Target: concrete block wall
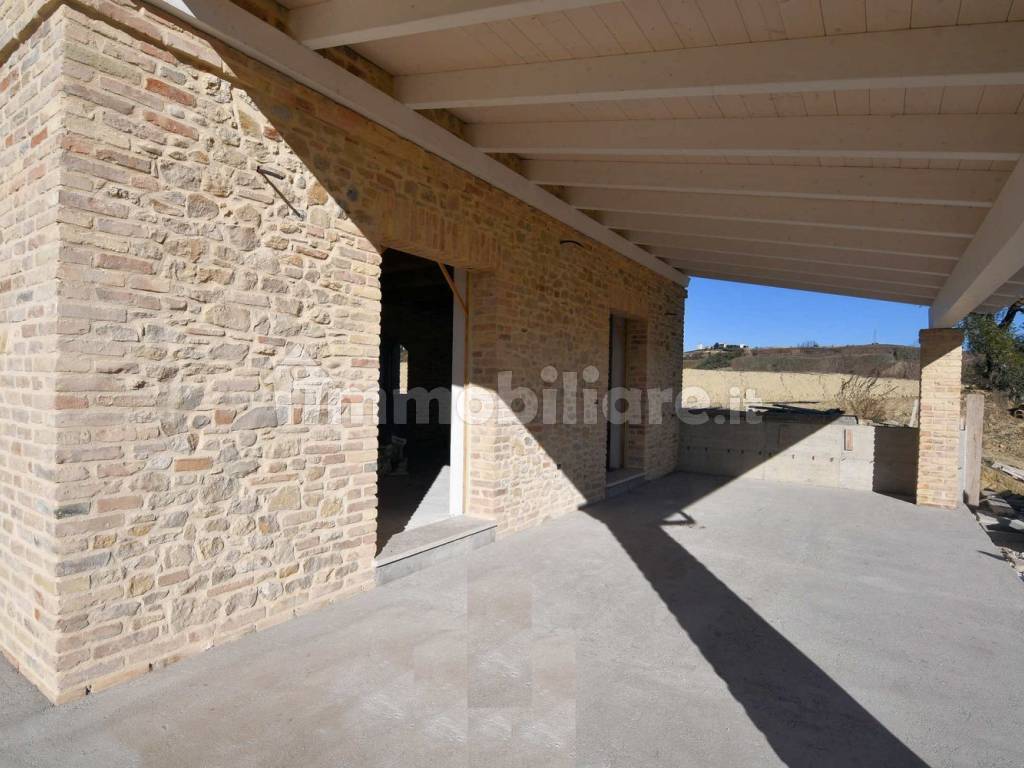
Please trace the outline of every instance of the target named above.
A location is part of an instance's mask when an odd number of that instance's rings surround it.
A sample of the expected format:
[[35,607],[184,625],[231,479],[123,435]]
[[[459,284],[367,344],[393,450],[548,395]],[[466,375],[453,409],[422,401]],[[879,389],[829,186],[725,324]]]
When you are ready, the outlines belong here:
[[[389,247],[469,269],[470,393],[494,404],[495,416],[469,430],[468,513],[496,519],[501,535],[527,527],[601,497],[604,489],[605,424],[524,424],[496,391],[500,371],[539,394],[545,365],[564,375],[596,367],[595,398],[604,396],[610,312],[646,320],[648,386],[679,387],[683,289],[596,244],[561,245],[581,235],[314,92],[140,5],[87,0],[34,6],[22,14],[4,65],[30,74],[21,90],[54,89],[33,114],[60,122],[59,144],[31,146],[39,119],[5,111],[18,151],[3,151],[3,184],[21,184],[29,151],[48,152],[58,180],[45,190],[54,205],[13,214],[23,244],[3,253],[5,268],[27,276],[26,264],[44,261],[40,288],[2,293],[8,324],[49,314],[51,340],[27,341],[31,323],[22,323],[3,362],[0,397],[39,410],[16,438],[4,436],[4,481],[17,490],[0,518],[0,545],[15,553],[3,583],[0,643],[55,702],[96,691],[208,647],[372,586],[375,533],[376,402],[361,394],[377,386],[380,321],[380,252]],[[678,430],[669,418],[645,433],[645,469],[654,477],[674,469]],[[362,411],[363,423],[332,422],[318,402],[294,401],[296,382],[313,378],[344,394],[344,412]],[[51,377],[9,374],[29,351],[50,352]],[[274,183],[304,217],[298,218],[257,171],[262,165],[285,176]],[[40,47],[26,30],[47,28],[53,43]],[[32,463],[23,456],[41,446],[55,446]],[[38,556],[21,543],[34,530]]]
[[916,485],[917,457],[917,430],[912,428],[890,427],[837,423],[810,423],[790,421],[763,421],[759,423],[718,424],[708,421],[701,424],[682,424],[680,432],[678,469],[684,471],[730,477],[745,477],[826,487],[865,490],[913,496]]

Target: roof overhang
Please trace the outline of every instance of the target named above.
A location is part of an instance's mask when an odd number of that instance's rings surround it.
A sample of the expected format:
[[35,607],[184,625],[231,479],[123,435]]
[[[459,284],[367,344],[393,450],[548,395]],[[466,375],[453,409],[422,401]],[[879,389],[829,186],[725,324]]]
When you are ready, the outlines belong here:
[[[760,3],[756,14],[741,4],[666,6],[601,0],[440,0],[412,3],[371,0],[288,0],[290,36],[225,0],[149,0],[159,6],[671,280],[683,283],[691,275],[929,305],[932,326],[950,326],[971,311],[994,311],[1024,294],[1024,37],[1024,12],[990,5],[964,13],[883,0],[853,14],[843,5]],[[346,44],[393,75],[396,99],[336,65],[314,49]],[[465,124],[462,140],[415,110],[446,109]],[[522,174],[490,156],[497,153],[519,155]]]

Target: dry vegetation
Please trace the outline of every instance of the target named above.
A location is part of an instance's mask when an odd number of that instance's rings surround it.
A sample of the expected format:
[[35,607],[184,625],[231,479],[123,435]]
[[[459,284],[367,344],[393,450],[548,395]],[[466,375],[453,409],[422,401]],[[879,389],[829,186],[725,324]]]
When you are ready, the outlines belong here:
[[854,375],[845,378],[840,387],[835,404],[846,413],[857,416],[859,420],[874,423],[885,423],[897,418],[893,402],[897,389],[893,384],[885,382],[878,376],[865,376]]
[[[988,461],[996,461],[1024,469],[1024,420],[1012,417],[1012,405],[1004,394],[985,390],[985,420],[983,440],[983,448],[984,458]],[[1024,483],[1018,482],[1003,473],[984,465],[983,469],[982,486],[1000,492],[1004,491],[1024,495]]]
[[917,379],[919,374],[919,351],[917,347],[886,344],[870,344],[833,347],[808,346],[716,351],[693,351],[686,354],[684,364],[686,368],[724,369],[786,373],[815,373],[864,376],[868,377]]

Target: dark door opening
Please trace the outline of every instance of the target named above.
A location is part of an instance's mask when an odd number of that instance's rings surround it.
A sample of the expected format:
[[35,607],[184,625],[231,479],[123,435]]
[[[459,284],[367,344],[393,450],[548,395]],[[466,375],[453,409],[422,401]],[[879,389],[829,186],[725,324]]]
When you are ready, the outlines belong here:
[[408,529],[447,519],[450,515],[450,465],[453,315],[453,295],[437,263],[390,249],[383,254],[381,282],[380,411],[378,465],[378,519],[377,552],[381,551],[392,536]]

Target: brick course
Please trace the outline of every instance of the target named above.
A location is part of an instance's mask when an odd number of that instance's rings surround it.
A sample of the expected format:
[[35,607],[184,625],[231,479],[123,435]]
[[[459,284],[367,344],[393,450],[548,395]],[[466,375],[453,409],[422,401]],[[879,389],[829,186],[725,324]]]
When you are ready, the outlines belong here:
[[[57,201],[62,120],[58,79],[61,62],[58,50],[63,25],[60,19],[51,19],[27,30],[23,41],[0,66],[0,646],[9,659],[47,695],[55,695],[52,671],[56,661],[56,633],[61,629],[59,574],[63,566],[55,529],[61,520],[85,511],[59,498],[57,483],[74,475],[55,461],[59,437],[54,425],[58,410],[70,401],[55,394],[55,370],[58,354],[58,334],[77,321],[58,319],[56,274],[59,246],[59,212]],[[7,5],[0,14],[0,26],[15,18],[20,6]]]
[[[2,264],[11,288],[0,292],[11,352],[3,356],[2,404],[28,413],[0,445],[6,494],[0,538],[14,565],[0,575],[0,642],[54,701],[73,698],[372,586],[375,533],[376,405],[359,394],[377,386],[380,321],[380,252],[390,247],[469,269],[469,392],[495,406],[494,418],[469,430],[468,512],[497,520],[501,535],[537,524],[604,495],[605,424],[523,425],[496,393],[501,371],[512,371],[512,384],[541,392],[545,365],[566,373],[597,367],[596,398],[604,395],[611,312],[643,321],[647,386],[679,388],[683,289],[597,244],[563,245],[580,234],[312,91],[145,8],[97,1],[58,6],[30,39],[14,48],[2,71],[19,73],[22,91],[0,114],[3,189],[30,181],[37,186],[4,198],[0,223],[18,234],[4,239]],[[345,407],[369,414],[364,424],[326,423],[321,403],[281,404],[282,388],[313,378],[346,393]],[[639,444],[648,477],[667,473],[675,467],[677,424],[671,417],[645,429]],[[257,170],[265,166],[285,177],[272,182],[303,216],[297,217]]]
[[953,509],[962,502],[959,471],[962,357],[963,332],[957,329],[929,329],[920,331],[921,363],[921,380],[917,499],[919,504]]

